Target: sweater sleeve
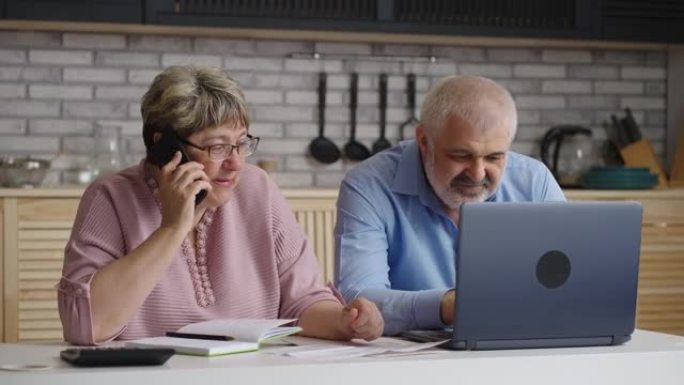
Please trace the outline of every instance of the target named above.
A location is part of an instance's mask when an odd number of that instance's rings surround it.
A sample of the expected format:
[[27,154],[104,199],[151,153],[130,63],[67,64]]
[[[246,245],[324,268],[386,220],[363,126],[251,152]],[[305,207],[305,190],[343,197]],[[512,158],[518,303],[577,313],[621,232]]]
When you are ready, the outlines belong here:
[[[91,310],[91,282],[98,270],[115,260],[124,254],[124,243],[120,223],[111,198],[102,186],[95,184],[88,188],[81,199],[70,238],[66,246],[62,277],[57,287],[59,313],[62,322],[65,340],[78,345],[96,345],[93,334]],[[123,329],[109,338],[106,342],[117,337]]]

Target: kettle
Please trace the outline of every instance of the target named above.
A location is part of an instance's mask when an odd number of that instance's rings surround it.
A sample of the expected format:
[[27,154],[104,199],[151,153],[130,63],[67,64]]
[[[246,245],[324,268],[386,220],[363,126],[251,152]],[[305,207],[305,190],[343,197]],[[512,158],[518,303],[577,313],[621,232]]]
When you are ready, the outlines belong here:
[[597,162],[594,143],[592,140],[592,131],[588,128],[576,125],[561,125],[550,128],[545,134],[541,141],[540,155],[543,162],[552,172],[559,184],[563,187],[579,187],[581,176],[591,167]]

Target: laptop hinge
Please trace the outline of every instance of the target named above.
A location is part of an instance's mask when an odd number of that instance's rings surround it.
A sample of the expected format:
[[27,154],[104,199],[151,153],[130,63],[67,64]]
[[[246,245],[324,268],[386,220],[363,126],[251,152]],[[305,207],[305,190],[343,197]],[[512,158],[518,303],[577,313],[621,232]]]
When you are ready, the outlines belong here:
[[623,339],[621,336],[617,336],[613,335],[611,341],[611,345],[618,345],[622,343]]
[[466,350],[475,350],[477,347],[477,341],[475,340],[466,340]]

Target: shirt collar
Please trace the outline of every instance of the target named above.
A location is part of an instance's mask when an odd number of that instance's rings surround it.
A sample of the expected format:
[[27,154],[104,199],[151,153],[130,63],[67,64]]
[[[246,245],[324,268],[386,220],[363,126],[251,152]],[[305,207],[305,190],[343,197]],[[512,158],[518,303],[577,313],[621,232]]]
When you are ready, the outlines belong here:
[[415,140],[411,140],[403,146],[403,151],[399,160],[394,178],[392,182],[392,191],[399,194],[418,196],[422,204],[429,207],[438,212],[442,211],[440,202],[428,181],[425,174],[419,148]]

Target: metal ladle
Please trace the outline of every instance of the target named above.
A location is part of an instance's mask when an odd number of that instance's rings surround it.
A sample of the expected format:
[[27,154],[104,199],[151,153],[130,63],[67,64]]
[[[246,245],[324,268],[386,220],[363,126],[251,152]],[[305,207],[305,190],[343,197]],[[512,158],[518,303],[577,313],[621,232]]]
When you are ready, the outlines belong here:
[[325,113],[327,82],[327,74],[324,72],[319,73],[318,99],[319,121],[319,135],[309,144],[309,152],[314,159],[325,164],[331,164],[337,161],[341,157],[341,152],[335,143],[324,136],[325,122]]
[[391,143],[387,139],[385,136],[386,126],[386,119],[387,97],[387,74],[383,73],[380,76],[379,88],[380,96],[379,104],[380,118],[380,136],[373,144],[372,150],[373,154],[375,154],[381,151],[391,147]]
[[345,156],[349,159],[355,161],[361,161],[367,159],[371,154],[368,148],[355,139],[356,131],[356,116],[357,104],[358,82],[358,73],[351,73],[350,96],[350,138],[343,148]]

